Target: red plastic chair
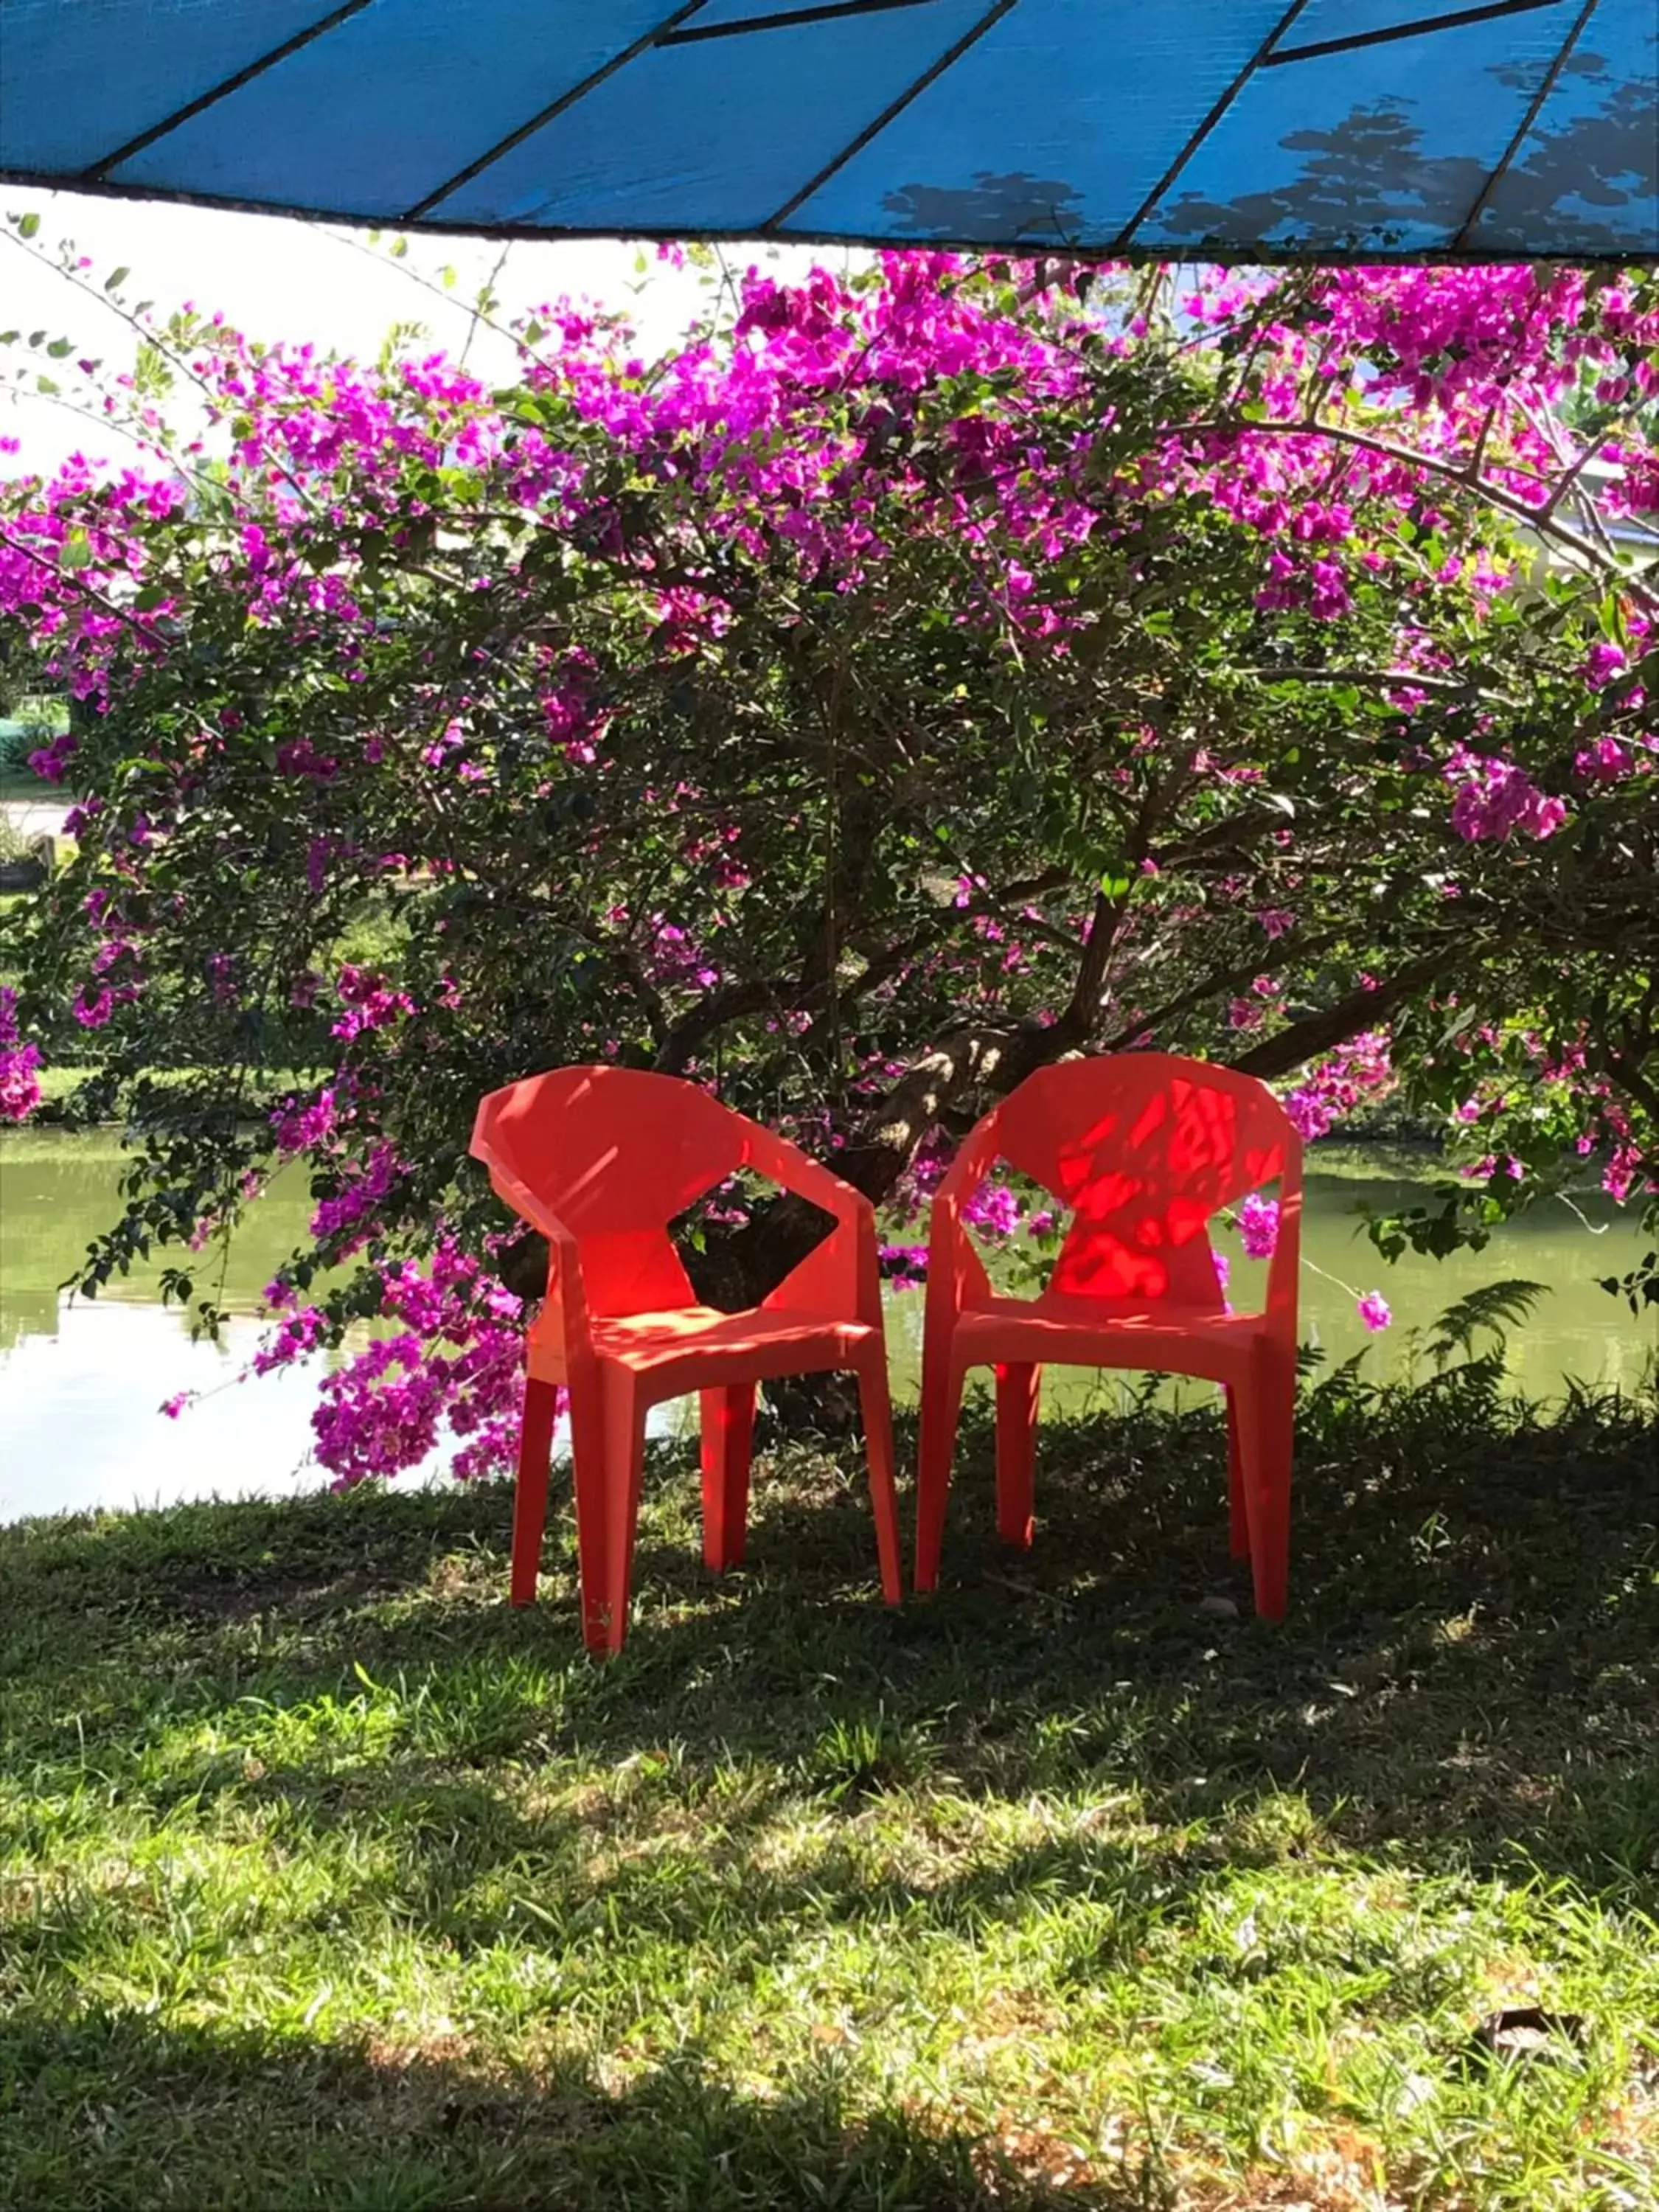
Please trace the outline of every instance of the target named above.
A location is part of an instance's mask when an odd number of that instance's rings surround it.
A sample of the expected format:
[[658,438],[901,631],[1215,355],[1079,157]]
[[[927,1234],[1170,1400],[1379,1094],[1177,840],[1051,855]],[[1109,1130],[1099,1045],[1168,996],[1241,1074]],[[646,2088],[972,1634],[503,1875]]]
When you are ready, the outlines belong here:
[[[901,1583],[890,1417],[873,1213],[867,1200],[781,1138],[740,1116],[690,1083],[605,1066],[561,1068],[492,1092],[481,1100],[471,1144],[499,1195],[546,1237],[551,1251],[547,1295],[526,1338],[527,1376],[515,1502],[510,1601],[533,1602],[544,1522],[556,1388],[568,1391],[585,1640],[595,1653],[615,1653],[625,1638],[647,1413],[653,1403],[700,1392],[705,1561],[718,1571],[740,1562],[744,1546],[756,1383],[784,1376],[842,1368],[859,1374],[884,1595],[898,1603]],[[757,1308],[729,1315],[696,1304],[666,1224],[695,1200],[742,1167],[750,1167],[835,1215],[837,1226]]]
[[[973,1129],[933,1201],[924,1327],[916,1588],[937,1584],[953,1444],[965,1375],[975,1364],[995,1367],[998,1522],[1003,1540],[1024,1547],[1031,1542],[1034,1435],[1042,1365],[1047,1362],[1197,1376],[1225,1385],[1228,1406],[1231,1532],[1233,1556],[1251,1559],[1257,1613],[1276,1621],[1286,1606],[1302,1180],[1301,1139],[1277,1100],[1257,1080],[1220,1067],[1162,1054],[1133,1054],[1059,1063],[1033,1075]],[[1031,1300],[996,1296],[963,1221],[963,1210],[998,1158],[1044,1186],[1073,1215],[1047,1291]],[[1264,1313],[1227,1313],[1207,1232],[1209,1217],[1260,1186],[1279,1181],[1280,1216]]]

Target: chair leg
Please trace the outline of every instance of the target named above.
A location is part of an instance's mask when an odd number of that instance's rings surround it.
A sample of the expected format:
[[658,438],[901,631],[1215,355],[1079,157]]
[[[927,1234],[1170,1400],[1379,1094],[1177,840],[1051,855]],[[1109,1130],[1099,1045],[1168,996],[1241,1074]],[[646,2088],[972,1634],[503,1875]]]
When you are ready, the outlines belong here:
[[588,1649],[608,1657],[621,1650],[627,1632],[631,1590],[631,1578],[644,1453],[644,1412],[630,1375],[613,1370],[605,1376],[605,1405],[606,1497],[605,1610],[597,1637],[589,1626]]
[[580,1605],[584,1638],[589,1650],[605,1650],[609,1621],[609,1466],[603,1382],[595,1375],[572,1385],[568,1395],[576,1519]]
[[700,1393],[702,1476],[705,1565],[713,1571],[723,1571],[741,1563],[744,1552],[756,1395],[752,1382],[706,1389]]
[[1002,1542],[1021,1549],[1030,1548],[1033,1534],[1033,1483],[1036,1430],[1042,1371],[1038,1364],[1022,1363],[996,1367],[996,1469],[998,1532]]
[[546,1513],[551,1447],[556,1407],[556,1388],[552,1382],[527,1378],[524,1395],[515,1493],[510,1575],[510,1603],[514,1607],[526,1607],[535,1601]]
[[1231,1556],[1236,1560],[1249,1557],[1249,1531],[1245,1492],[1239,1409],[1234,1388],[1227,1385],[1225,1391],[1228,1461]]
[[1283,1620],[1287,1606],[1291,1497],[1295,1402],[1294,1362],[1264,1362],[1241,1409],[1247,1516],[1256,1613],[1273,1623]]
[[887,1604],[898,1605],[902,1598],[902,1578],[895,1481],[895,1461],[890,1394],[884,1347],[878,1357],[860,1370],[859,1380],[882,1590]]
[[917,1541],[915,1586],[919,1592],[933,1589],[937,1585],[953,1449],[964,1376],[948,1351],[924,1361],[918,1462]]

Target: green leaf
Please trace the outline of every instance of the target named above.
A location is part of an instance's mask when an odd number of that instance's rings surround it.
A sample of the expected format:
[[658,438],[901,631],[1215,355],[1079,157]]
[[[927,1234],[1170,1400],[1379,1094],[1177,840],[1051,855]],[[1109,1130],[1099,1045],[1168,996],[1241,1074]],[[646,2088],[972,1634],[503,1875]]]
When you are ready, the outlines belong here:
[[127,278],[131,273],[130,267],[124,265],[117,267],[106,280],[103,288],[106,294],[112,292]]
[[46,349],[49,357],[60,360],[68,357],[73,350],[73,341],[67,337],[59,337],[50,343]]
[[23,215],[18,221],[17,227],[19,235],[25,240],[31,240],[38,234],[40,224],[40,217],[38,212],[31,211]]

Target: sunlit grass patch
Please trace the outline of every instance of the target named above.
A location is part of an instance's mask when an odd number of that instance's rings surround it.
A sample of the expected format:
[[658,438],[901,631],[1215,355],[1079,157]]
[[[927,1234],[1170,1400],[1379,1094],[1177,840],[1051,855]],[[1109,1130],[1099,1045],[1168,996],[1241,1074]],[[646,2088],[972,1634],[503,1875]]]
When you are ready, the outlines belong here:
[[[759,1471],[749,1565],[717,1583],[699,1565],[695,1469],[684,1446],[653,1456],[629,1649],[605,1669],[580,1654],[568,1520],[553,1532],[542,1604],[516,1614],[503,1601],[511,1498],[504,1487],[88,1516],[0,1532],[0,2203],[31,2207],[513,2205],[1187,2208],[1644,2208],[1659,2161],[1659,1541],[1652,1407],[1609,1403],[1556,1422],[1466,1394],[1325,1391],[1304,1414],[1292,1617],[1265,1630],[1226,1552],[1223,1474],[1214,1418],[1156,1413],[1045,1435],[1035,1550],[1010,1563],[992,1540],[987,1436],[969,1432],[940,1595],[890,1614],[876,1599],[866,1506],[815,1446],[783,1447]],[[1562,2024],[1517,2057],[1482,2043],[1483,2026],[1519,2007]]]

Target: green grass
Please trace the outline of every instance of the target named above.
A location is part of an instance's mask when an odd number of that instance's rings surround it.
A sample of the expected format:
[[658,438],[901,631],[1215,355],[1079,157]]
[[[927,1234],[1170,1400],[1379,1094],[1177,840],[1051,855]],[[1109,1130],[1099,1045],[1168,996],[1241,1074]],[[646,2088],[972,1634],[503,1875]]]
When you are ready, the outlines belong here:
[[[889,1614],[874,1598],[868,1520],[848,1450],[789,1446],[761,1462],[748,1566],[718,1582],[698,1565],[695,1474],[682,1448],[653,1459],[629,1649],[607,1669],[578,1655],[567,1522],[551,1532],[544,1602],[526,1614],[504,1606],[508,1491],[328,1498],[40,1522],[0,1533],[0,2200],[17,2208],[1112,2208],[1650,2207],[1659,2203],[1659,1479],[1652,1406],[1504,1413],[1459,1382],[1373,1399],[1328,1389],[1304,1416],[1292,1617],[1277,1632],[1255,1624],[1226,1551],[1218,1431],[1207,1413],[1055,1427],[1043,1439],[1036,1550],[1011,1562],[991,1539],[987,1437],[966,1437],[942,1593]],[[1495,2009],[1530,2002],[1580,2018],[1581,2032],[1530,2057],[1488,2057],[1471,2033]]]
[[41,1068],[37,1078],[43,1102],[58,1106],[71,1098],[94,1071],[88,1066],[58,1064]]
[[[49,1107],[60,1108],[70,1104],[97,1070],[88,1063],[56,1063],[41,1068],[38,1077],[42,1100]],[[318,1080],[321,1072],[278,1067],[258,1071],[257,1080],[264,1094],[304,1088]],[[201,1083],[204,1075],[214,1073],[198,1066],[177,1068],[154,1067],[142,1072],[148,1079],[164,1090]],[[58,1141],[62,1120],[48,1115],[42,1124],[51,1133],[46,1142]],[[76,1122],[78,1128],[116,1128],[119,1124]],[[7,1131],[8,1147],[19,1146],[21,1132]],[[234,1079],[235,1071],[227,1068],[217,1071],[227,1086]]]

